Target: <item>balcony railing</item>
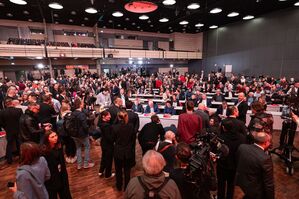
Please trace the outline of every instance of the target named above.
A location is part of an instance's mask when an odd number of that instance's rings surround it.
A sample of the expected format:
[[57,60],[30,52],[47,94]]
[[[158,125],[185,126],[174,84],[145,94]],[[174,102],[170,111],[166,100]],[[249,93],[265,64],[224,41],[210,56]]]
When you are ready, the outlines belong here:
[[[108,57],[109,54],[113,56],[113,58],[143,58],[166,59],[202,59],[202,52],[194,52],[172,51],[161,51],[141,50],[119,49],[115,49],[91,48],[69,47],[63,47],[47,46],[46,49],[47,49],[48,57],[54,58],[56,57],[79,58],[99,58]],[[41,45],[42,46],[22,45],[14,45],[0,44],[0,57],[46,57],[45,50],[45,46]]]

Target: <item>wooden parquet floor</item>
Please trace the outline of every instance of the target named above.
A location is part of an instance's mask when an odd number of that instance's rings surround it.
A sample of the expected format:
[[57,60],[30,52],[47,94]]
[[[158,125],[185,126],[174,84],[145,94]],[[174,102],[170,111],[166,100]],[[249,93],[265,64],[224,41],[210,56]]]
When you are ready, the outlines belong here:
[[[83,169],[77,172],[76,164],[68,164],[68,170],[70,185],[71,192],[74,199],[96,199],[100,198],[105,199],[118,199],[123,197],[123,193],[116,190],[115,185],[115,179],[106,179],[98,177],[98,171],[99,163],[101,155],[101,151],[100,146],[93,145],[91,151],[91,156],[96,164],[95,168],[87,169]],[[292,176],[287,175],[285,172],[285,168],[283,162],[277,157],[273,155],[274,168],[275,188],[276,199],[299,199],[299,162],[295,164],[295,174]],[[9,167],[3,168],[3,164],[0,173],[0,199],[7,199],[12,198],[12,193],[6,187],[7,181],[15,181],[15,172],[18,165],[19,164],[15,163]],[[131,175],[134,176],[142,174],[141,157],[141,149],[137,143],[136,155],[137,161],[136,167],[132,169]],[[276,146],[278,142],[279,136],[279,132],[274,133],[274,146]],[[299,137],[298,134],[295,141],[295,145],[299,147]],[[240,195],[237,193],[235,198],[240,198]]]

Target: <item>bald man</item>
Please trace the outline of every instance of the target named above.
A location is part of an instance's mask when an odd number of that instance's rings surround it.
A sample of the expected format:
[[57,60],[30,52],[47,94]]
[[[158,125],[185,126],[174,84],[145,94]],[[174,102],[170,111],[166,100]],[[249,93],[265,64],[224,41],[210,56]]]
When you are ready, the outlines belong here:
[[237,161],[238,165],[237,168],[236,181],[236,185],[240,187],[245,194],[244,198],[249,199],[274,199],[274,189],[273,168],[273,164],[270,156],[265,153],[271,144],[271,136],[265,132],[253,132],[254,140],[254,144],[249,145],[245,144],[241,144],[237,152]]

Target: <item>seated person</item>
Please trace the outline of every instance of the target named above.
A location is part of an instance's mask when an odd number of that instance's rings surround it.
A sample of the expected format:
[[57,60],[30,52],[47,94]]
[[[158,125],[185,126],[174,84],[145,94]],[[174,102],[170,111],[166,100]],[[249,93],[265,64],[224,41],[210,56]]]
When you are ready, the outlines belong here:
[[[144,174],[140,176],[132,178],[129,183],[126,189],[125,193],[124,198],[138,199],[143,198],[162,198],[181,199],[181,195],[179,190],[176,184],[172,179],[166,178],[162,171],[165,165],[165,161],[162,155],[154,150],[150,150],[144,155],[142,159],[142,163]],[[158,194],[151,194],[154,193],[149,191],[154,189],[160,190]],[[145,195],[146,192],[149,195]]]
[[164,136],[165,140],[162,142],[158,142],[155,148],[157,152],[161,153],[163,156],[166,162],[166,164],[163,170],[165,172],[166,172],[168,176],[170,171],[171,172],[174,168],[175,158],[175,146],[177,142],[175,137],[176,137],[174,133],[171,131],[167,131]]
[[210,107],[211,103],[209,99],[208,101],[206,94],[201,94],[201,96],[199,102],[199,103],[203,104],[207,107]]
[[140,99],[138,98],[136,98],[134,103],[132,109],[134,112],[144,113],[144,109],[142,105],[141,103],[140,105]]
[[154,113],[152,114],[156,113],[156,114],[160,113],[157,103],[156,105],[151,99],[150,101],[149,99],[148,104],[145,109],[144,113]]
[[222,101],[222,105],[217,108],[217,112],[216,112],[218,116],[222,119],[227,117],[228,116],[227,112],[228,114],[227,110],[228,106],[226,101],[224,101],[226,100]]
[[164,112],[164,114],[175,115],[176,113],[175,109],[174,108],[171,103],[171,101],[167,101],[165,105]]
[[212,99],[214,100],[212,101],[221,102],[225,99],[223,95],[222,96],[221,91],[222,90],[218,89],[216,90],[216,94],[214,95]]

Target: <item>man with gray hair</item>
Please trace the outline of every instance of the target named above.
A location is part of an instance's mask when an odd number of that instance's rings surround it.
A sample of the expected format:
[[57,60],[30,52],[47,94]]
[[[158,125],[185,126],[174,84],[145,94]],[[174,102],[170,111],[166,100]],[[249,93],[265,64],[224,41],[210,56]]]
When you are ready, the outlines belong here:
[[140,176],[132,178],[129,183],[126,189],[124,199],[136,199],[153,197],[158,195],[162,198],[181,199],[181,195],[178,188],[176,184],[172,179],[166,178],[163,172],[162,172],[165,165],[165,160],[161,154],[153,150],[150,150],[145,153],[142,160],[142,163],[144,171],[144,174]]
[[236,181],[236,185],[240,187],[245,194],[244,198],[249,199],[274,199],[275,196],[274,191],[273,166],[272,160],[269,155],[265,153],[271,144],[271,136],[265,132],[254,132],[253,134],[255,143],[251,145],[241,144],[237,152],[237,161],[238,165],[237,168]]

